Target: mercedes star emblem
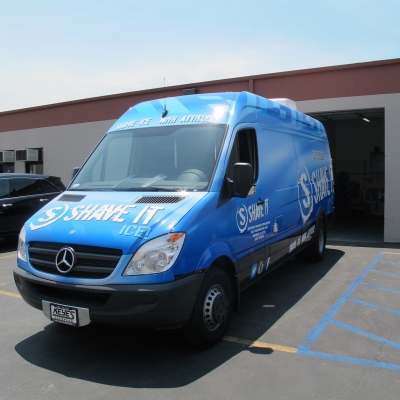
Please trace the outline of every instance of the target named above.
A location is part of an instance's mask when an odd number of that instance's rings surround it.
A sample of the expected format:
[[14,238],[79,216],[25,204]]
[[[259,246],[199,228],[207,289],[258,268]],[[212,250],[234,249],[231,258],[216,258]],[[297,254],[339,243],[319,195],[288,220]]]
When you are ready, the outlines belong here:
[[69,273],[74,266],[75,264],[76,258],[74,249],[70,247],[64,247],[59,250],[59,251],[56,256],[56,265],[57,269],[60,273],[65,274]]

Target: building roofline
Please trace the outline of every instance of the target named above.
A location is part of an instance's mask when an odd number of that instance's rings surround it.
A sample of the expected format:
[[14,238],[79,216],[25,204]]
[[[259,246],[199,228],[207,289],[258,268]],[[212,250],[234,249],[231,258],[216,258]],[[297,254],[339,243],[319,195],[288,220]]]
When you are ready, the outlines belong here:
[[387,65],[400,64],[400,58],[383,60],[331,66],[279,72],[246,76],[216,80],[196,82],[185,84],[141,90],[87,98],[31,107],[0,112],[0,116],[10,114],[23,113],[23,112],[40,110],[80,104],[99,101],[128,97],[157,92],[176,90],[181,90],[198,86],[208,86],[245,81],[269,78],[275,78],[292,76],[309,74],[322,73],[352,69],[379,67]]

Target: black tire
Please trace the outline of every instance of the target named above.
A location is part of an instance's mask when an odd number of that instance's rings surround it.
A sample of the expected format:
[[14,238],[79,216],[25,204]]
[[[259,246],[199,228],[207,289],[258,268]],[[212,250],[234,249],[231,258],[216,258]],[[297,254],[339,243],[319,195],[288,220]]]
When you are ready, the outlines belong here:
[[324,223],[321,220],[316,227],[316,231],[314,240],[312,244],[306,249],[307,253],[307,258],[309,261],[316,262],[322,261],[324,256],[326,244],[326,228]]
[[232,314],[233,304],[233,294],[232,285],[229,277],[225,271],[218,266],[209,270],[203,281],[196,299],[190,319],[182,328],[182,333],[185,340],[192,346],[204,348],[210,347],[220,341],[226,332]]

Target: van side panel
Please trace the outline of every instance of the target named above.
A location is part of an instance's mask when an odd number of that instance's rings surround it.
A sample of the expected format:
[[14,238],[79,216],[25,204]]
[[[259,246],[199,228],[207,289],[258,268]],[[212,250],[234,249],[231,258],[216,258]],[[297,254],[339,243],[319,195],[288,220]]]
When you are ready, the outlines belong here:
[[326,215],[333,213],[333,199],[334,193],[333,176],[330,151],[327,140],[316,139],[312,139],[305,135],[298,135],[293,136],[298,162],[298,181],[299,203],[302,223],[305,228],[315,222],[319,211],[321,207]]
[[297,178],[297,167],[296,154],[292,136],[291,134],[274,130],[260,124],[259,146],[260,162],[260,176],[258,186],[264,186],[267,190],[269,227],[267,239],[270,251],[270,260],[269,264],[271,268],[284,257],[289,253],[289,244],[293,241],[293,237],[300,233],[302,228],[298,201]]

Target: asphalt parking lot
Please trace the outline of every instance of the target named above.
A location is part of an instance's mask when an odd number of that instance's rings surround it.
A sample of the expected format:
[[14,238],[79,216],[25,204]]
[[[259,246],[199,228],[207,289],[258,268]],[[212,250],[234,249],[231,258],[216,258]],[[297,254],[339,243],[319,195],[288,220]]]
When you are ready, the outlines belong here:
[[183,343],[177,331],[153,331],[109,328],[94,326],[74,328],[51,322],[39,311],[28,306],[19,296],[13,281],[12,271],[16,262],[16,242],[0,242],[0,399],[100,399],[105,398],[126,399],[337,399],[399,399],[400,389],[400,249],[328,246],[324,262],[315,265],[293,259],[251,287],[243,293],[240,313],[235,314],[226,337],[219,345],[204,351],[195,350]]

